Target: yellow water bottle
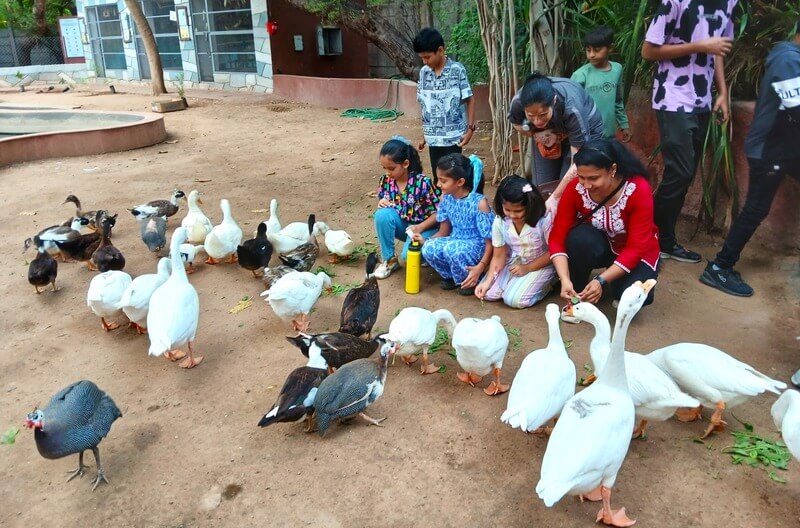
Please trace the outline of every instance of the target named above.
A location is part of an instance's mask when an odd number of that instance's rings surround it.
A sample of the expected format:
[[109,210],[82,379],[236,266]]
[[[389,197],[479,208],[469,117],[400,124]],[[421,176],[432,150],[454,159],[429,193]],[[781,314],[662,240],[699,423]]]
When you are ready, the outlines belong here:
[[417,241],[412,241],[407,251],[406,266],[405,289],[406,293],[411,294],[417,294],[420,290],[421,253],[421,244]]

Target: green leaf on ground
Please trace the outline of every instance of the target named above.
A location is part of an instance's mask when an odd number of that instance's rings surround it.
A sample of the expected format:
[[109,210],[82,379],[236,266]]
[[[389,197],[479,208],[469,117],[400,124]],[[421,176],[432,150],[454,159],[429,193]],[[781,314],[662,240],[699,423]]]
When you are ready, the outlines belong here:
[[437,352],[441,349],[446,346],[449,348],[449,335],[446,329],[442,328],[438,328],[434,341],[428,349],[429,355]]
[[791,455],[786,447],[781,443],[768,440],[750,431],[733,431],[729,433],[734,437],[735,441],[734,445],[724,448],[722,452],[730,455],[733,465],[747,464],[753,467],[762,467],[767,470],[770,479],[777,482],[782,481],[773,471],[768,470],[772,467],[782,470],[787,470]]
[[437,371],[437,373],[445,373],[447,369],[446,365],[441,365]]
[[19,432],[18,428],[11,426],[0,438],[0,444],[5,445],[11,445],[15,443],[16,436]]
[[315,269],[314,274],[322,272],[326,274],[331,278],[335,277],[336,273],[331,270],[331,269],[324,266],[319,266]]

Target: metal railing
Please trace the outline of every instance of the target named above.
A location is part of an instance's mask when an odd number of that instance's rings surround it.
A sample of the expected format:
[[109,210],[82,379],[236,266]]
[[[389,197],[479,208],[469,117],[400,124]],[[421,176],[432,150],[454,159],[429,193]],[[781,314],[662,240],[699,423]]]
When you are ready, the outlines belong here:
[[18,29],[8,28],[0,28],[0,67],[17,67],[35,65],[58,64],[63,63],[63,57],[61,41],[58,35],[42,37],[24,32]]

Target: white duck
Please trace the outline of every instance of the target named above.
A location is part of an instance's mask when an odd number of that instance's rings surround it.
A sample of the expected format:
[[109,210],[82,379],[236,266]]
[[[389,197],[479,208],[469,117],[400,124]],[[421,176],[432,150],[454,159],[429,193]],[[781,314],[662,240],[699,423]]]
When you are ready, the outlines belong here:
[[329,254],[329,261],[332,263],[338,263],[340,260],[349,258],[352,255],[356,245],[348,233],[343,230],[331,230],[326,223],[320,221],[314,225],[315,234],[323,234],[325,245]]
[[189,243],[180,244],[179,252],[182,260],[185,265],[187,274],[191,274],[196,271],[193,266],[198,253],[204,253],[205,251],[204,244],[196,245]]
[[456,320],[448,310],[442,309],[432,312],[423,308],[409,307],[401,310],[395,318],[391,321],[388,332],[383,337],[399,345],[395,354],[401,357],[408,366],[412,364],[417,360],[416,353],[422,352],[422,365],[420,369],[421,374],[431,374],[438,371],[438,366],[428,362],[428,349],[435,341],[439,323],[444,323],[448,331],[452,332],[456,325]]
[[308,315],[324,289],[329,290],[331,286],[331,281],[329,276],[323,272],[315,274],[308,272],[300,272],[294,271],[281,277],[273,284],[271,288],[261,293],[276,314],[282,319],[292,321],[294,330],[306,334],[310,323]]
[[127,273],[120,271],[113,270],[98,274],[91,280],[87,294],[87,304],[95,314],[100,317],[102,326],[105,331],[113,330],[119,327],[119,323],[107,323],[105,318],[120,315],[122,311],[121,301],[124,293],[132,281],[131,276]]
[[[633,432],[633,437],[644,437],[647,421],[665,421],[675,414],[676,410],[683,407],[697,407],[700,402],[682,391],[673,380],[645,356],[625,350],[624,355],[629,390],[635,406],[638,424]],[[590,323],[595,328],[595,335],[591,342],[589,352],[596,372],[601,371],[610,352],[610,325],[606,317],[595,305],[583,302],[576,305],[568,305],[566,313],[576,320]]]
[[195,244],[203,244],[207,235],[211,232],[213,225],[209,218],[203,213],[198,204],[202,204],[197,190],[192,190],[187,198],[188,206],[188,212],[181,222],[181,226],[187,229],[188,242]]
[[[725,409],[731,409],[743,403],[752,397],[767,391],[777,394],[788,386],[784,383],[770,378],[750,366],[711,346],[693,343],[677,343],[652,352],[645,356],[672,378],[682,390],[698,399],[702,405],[715,408],[707,428],[702,438],[706,437],[713,431],[723,431],[726,424],[721,418]],[[698,407],[686,413],[678,412],[680,420],[687,421],[699,418],[702,408]]]
[[174,361],[184,358],[186,354],[178,348],[186,344],[188,348],[188,357],[179,365],[184,368],[191,368],[197,365],[203,360],[202,356],[194,356],[193,346],[199,321],[199,298],[194,287],[190,284],[179,253],[179,246],[187,241],[187,233],[185,228],[179,228],[174,231],[170,245],[171,275],[151,296],[147,318],[147,326],[150,342],[149,355],[154,356],[165,355],[169,360]]
[[624,291],[620,298],[614,335],[609,356],[595,383],[574,396],[566,403],[550,437],[542,463],[540,479],[535,490],[548,508],[566,495],[583,495],[598,489],[603,505],[596,519],[612,526],[626,527],[636,522],[626,517],[624,508],[613,512],[610,506],[611,491],[628,449],[635,420],[635,410],[627,385],[624,352],[626,333],[631,320],[644,303],[656,281],[651,279],[643,284],[638,281]]
[[533,351],[526,356],[515,376],[510,391],[506,410],[501,416],[500,420],[514,428],[518,428],[526,432],[551,431],[546,428],[542,429],[545,423],[559,415],[567,401],[575,394],[576,374],[575,366],[567,353],[559,328],[560,310],[559,305],[551,303],[545,308],[545,317],[548,326],[549,340],[546,348]]
[[220,207],[223,213],[223,219],[221,223],[213,228],[206,238],[204,244],[204,249],[208,257],[206,261],[207,264],[216,264],[225,257],[229,257],[229,262],[234,264],[237,260],[237,249],[242,240],[243,236],[242,230],[236,222],[232,215],[230,204],[227,199],[220,200]]
[[[279,254],[285,254],[297,248],[302,245],[310,242],[318,233],[317,223],[315,219],[315,215],[309,215],[309,220],[306,222],[292,222],[281,229],[277,232],[271,232],[268,225],[267,238],[272,244],[275,251]],[[309,232],[309,225],[313,226],[312,233]]]
[[135,328],[139,334],[146,333],[147,316],[149,308],[150,299],[153,294],[169,277],[171,269],[171,263],[169,258],[160,258],[157,267],[157,273],[140,275],[134,279],[125,291],[121,300],[122,310],[130,321],[130,326]]
[[509,342],[507,334],[501,322],[501,318],[496,315],[484,320],[473,318],[464,318],[456,325],[452,335],[451,343],[456,353],[456,359],[464,371],[457,374],[458,379],[473,386],[481,381],[482,377],[490,373],[494,374],[495,379],[483,390],[486,394],[491,396],[507,392],[511,386],[505,384],[501,384],[500,379],[503,361],[507,351]]
[[781,433],[784,441],[791,454],[800,462],[800,392],[790,389],[783,392],[780,397],[776,400],[771,409],[771,413],[775,426]]
[[267,227],[267,232],[276,233],[280,231],[282,227],[280,221],[278,217],[278,203],[277,199],[272,199],[270,202],[270,215],[264,222]]

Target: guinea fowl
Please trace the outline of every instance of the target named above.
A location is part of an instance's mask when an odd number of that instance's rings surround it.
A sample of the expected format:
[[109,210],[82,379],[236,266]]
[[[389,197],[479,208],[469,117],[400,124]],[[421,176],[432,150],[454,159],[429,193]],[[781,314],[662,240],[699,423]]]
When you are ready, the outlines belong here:
[[375,351],[385,340],[380,337],[376,337],[369,342],[352,335],[339,332],[330,332],[313,335],[301,334],[295,337],[287,337],[288,341],[299,348],[303,355],[308,358],[322,357],[329,373],[350,362],[371,356]]
[[35,235],[33,238],[33,242],[36,247],[38,252],[36,258],[29,264],[28,277],[29,283],[34,286],[37,294],[41,293],[40,288],[52,284],[53,293],[58,291],[55,283],[57,274],[58,263],[46,250],[39,236]]
[[319,244],[316,238],[314,228],[316,222],[315,215],[311,214],[308,219],[308,241],[287,252],[279,253],[279,259],[286,265],[297,271],[305,272],[310,270],[316,261],[319,254]]
[[92,255],[91,260],[94,265],[100,272],[104,272],[114,270],[119,271],[125,268],[125,259],[120,250],[112,244],[109,237],[112,223],[116,220],[116,214],[112,217],[105,217],[101,221],[98,214],[97,221],[102,223],[102,234],[100,244]]
[[166,238],[167,222],[166,217],[154,215],[152,216],[139,218],[141,239],[151,252],[158,256],[162,249],[166,246],[167,242]]
[[71,473],[68,482],[77,476],[82,476],[87,468],[83,462],[84,451],[92,449],[97,467],[97,475],[93,482],[92,492],[103,481],[108,482],[101,465],[98,445],[109,432],[113,422],[123,416],[112,399],[91,381],[83,380],[67,386],[52,397],[45,409],[36,409],[26,417],[25,426],[34,430],[34,437],[38,451],[46,459],[56,459],[79,453],[79,467]]
[[256,237],[243,242],[237,249],[238,261],[240,266],[251,271],[255,277],[258,277],[257,270],[267,267],[269,263],[273,250],[273,248],[266,235],[267,231],[267,227],[266,223],[262,222],[258,225]]
[[372,424],[380,426],[384,418],[371,418],[363,412],[367,407],[373,403],[382,395],[386,379],[389,358],[397,347],[392,341],[385,341],[381,347],[380,352],[380,357],[375,359],[359,359],[346,364],[323,380],[317,391],[314,402],[315,414],[319,435],[323,436],[334,419],[345,419],[357,414]]
[[265,427],[277,422],[294,423],[307,420],[306,432],[313,432],[313,417],[315,398],[319,385],[327,377],[327,370],[319,368],[304,366],[292,371],[286,379],[275,404],[261,419],[258,423],[258,427]]
[[165,220],[178,212],[179,208],[178,199],[186,197],[185,192],[176,189],[169,200],[153,200],[130,209],[129,210],[136,218],[155,216],[160,217],[164,217]]
[[374,252],[368,255],[366,262],[366,279],[362,285],[349,291],[344,301],[340,317],[340,325],[339,332],[360,336],[366,334],[371,338],[371,331],[376,321],[380,304],[380,293],[377,278],[373,275],[378,261],[377,256]]

